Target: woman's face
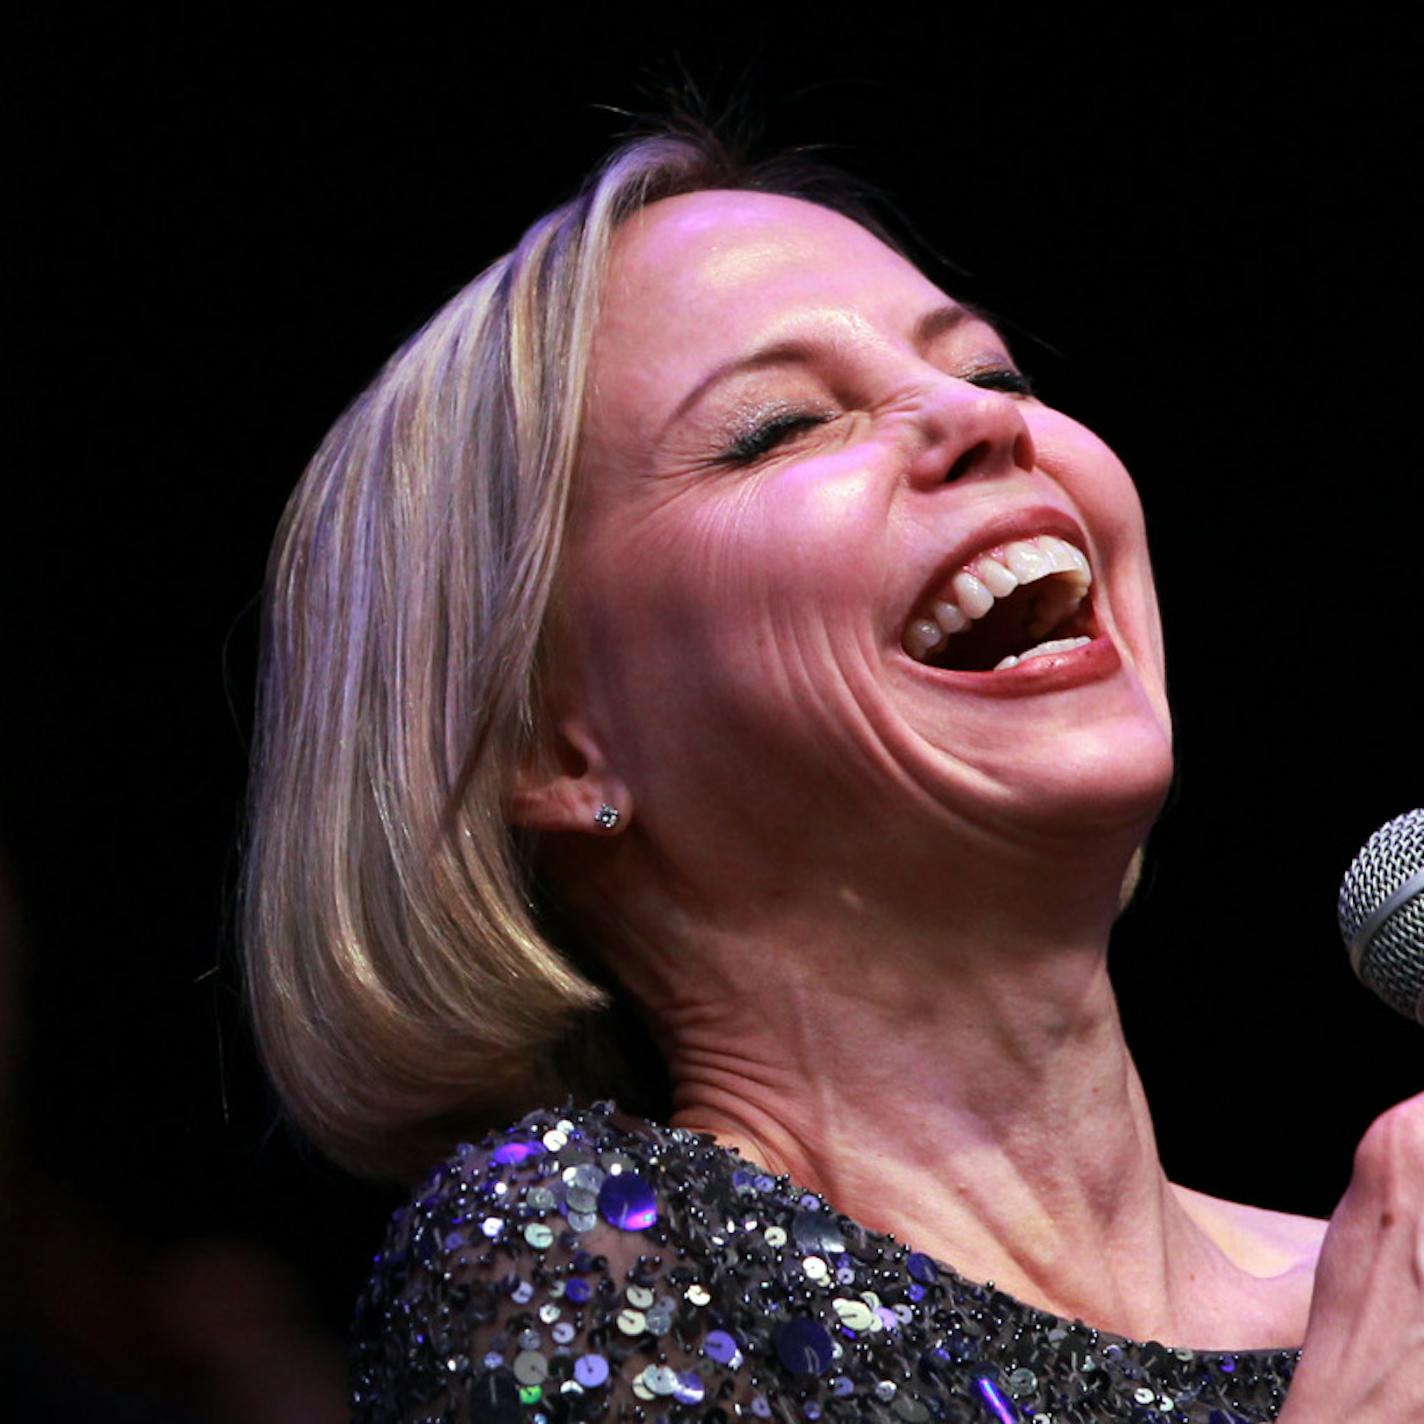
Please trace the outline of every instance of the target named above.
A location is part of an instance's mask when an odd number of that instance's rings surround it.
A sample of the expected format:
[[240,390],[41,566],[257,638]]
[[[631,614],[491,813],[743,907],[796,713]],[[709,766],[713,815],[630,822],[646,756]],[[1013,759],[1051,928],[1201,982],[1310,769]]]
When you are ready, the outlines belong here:
[[658,201],[619,230],[598,334],[565,576],[563,663],[553,711],[582,725],[630,793],[634,820],[668,844],[761,836],[783,861],[800,850],[916,856],[932,826],[952,837],[1077,834],[1093,826],[1143,825],[1157,809],[1171,773],[1158,618],[1138,498],[1123,465],[1091,432],[1027,394],[1000,335],[853,221],[802,200],[748,192],[710,191]]

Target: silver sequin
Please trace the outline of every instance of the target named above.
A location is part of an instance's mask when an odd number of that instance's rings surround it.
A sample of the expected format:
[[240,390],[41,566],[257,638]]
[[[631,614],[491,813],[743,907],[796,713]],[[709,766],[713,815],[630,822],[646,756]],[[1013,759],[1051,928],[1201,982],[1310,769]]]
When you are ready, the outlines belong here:
[[513,1364],[513,1371],[516,1378],[521,1384],[528,1385],[541,1384],[549,1375],[549,1363],[543,1355],[535,1351],[526,1350],[517,1355]]

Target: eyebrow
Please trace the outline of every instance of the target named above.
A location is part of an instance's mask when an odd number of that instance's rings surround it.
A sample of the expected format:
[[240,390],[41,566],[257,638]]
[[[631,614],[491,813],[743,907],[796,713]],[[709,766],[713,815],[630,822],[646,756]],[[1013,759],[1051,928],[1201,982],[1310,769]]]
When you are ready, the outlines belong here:
[[[814,349],[814,344],[799,337],[774,342],[720,364],[707,373],[681,400],[672,414],[671,421],[679,419],[698,402],[709,389],[731,376],[748,371],[805,360]],[[949,303],[930,310],[917,320],[912,332],[912,340],[916,350],[922,350],[936,339],[970,320],[988,320],[983,313],[970,303]]]

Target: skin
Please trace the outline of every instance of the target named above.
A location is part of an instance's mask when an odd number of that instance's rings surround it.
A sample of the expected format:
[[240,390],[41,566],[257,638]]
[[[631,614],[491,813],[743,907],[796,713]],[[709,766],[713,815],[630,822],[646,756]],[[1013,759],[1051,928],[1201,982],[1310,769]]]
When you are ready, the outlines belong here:
[[[1106,949],[1125,869],[1162,803],[1172,770],[1159,624],[1138,496],[1120,461],[1082,425],[1005,385],[1012,361],[994,329],[970,317],[922,340],[921,319],[952,304],[925,276],[848,219],[798,199],[708,191],[655,203],[619,230],[600,328],[558,622],[548,748],[520,773],[512,814],[546,834],[550,870],[646,1007],[677,1084],[674,1119],[823,1194],[840,1210],[1040,1307],[1120,1333],[1206,1349],[1300,1345],[1325,1224],[1218,1201],[1167,1181],[1106,974]],[[911,661],[899,637],[955,551],[980,552],[1022,511],[1072,520],[1094,572],[1094,609],[1118,656],[1104,675],[1065,676],[1010,698]],[[747,461],[726,456],[738,434],[786,408],[824,417]],[[708,383],[708,376],[770,343],[781,353]],[[597,831],[592,814],[605,801],[624,813],[615,834]]]

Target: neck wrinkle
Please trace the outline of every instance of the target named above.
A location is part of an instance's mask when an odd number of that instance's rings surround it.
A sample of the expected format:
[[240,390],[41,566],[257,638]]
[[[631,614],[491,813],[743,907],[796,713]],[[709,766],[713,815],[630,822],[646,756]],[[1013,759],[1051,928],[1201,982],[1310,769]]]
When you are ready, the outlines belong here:
[[991,1281],[1031,1305],[1132,1338],[1163,1338],[1195,1348],[1281,1345],[1282,1338],[1252,1340],[1234,1328],[1252,1319],[1233,1266],[1173,1194],[1160,1165],[1150,1114],[1121,1027],[1105,964],[1123,861],[1090,873],[1086,861],[1009,867],[979,860],[887,888],[873,874],[821,883],[822,894],[729,895],[720,918],[680,903],[665,881],[640,876],[640,898],[611,896],[623,918],[604,922],[624,980],[646,1005],[674,1083],[672,1125],[705,1133],[776,1175],[784,1174],[871,1230],[911,1243],[971,1280]]
[[1281,1345],[1281,1338],[1222,1337],[1192,1298],[1198,1284],[1230,1265],[1181,1206],[1161,1169],[1147,1102],[1127,1049],[1104,967],[1078,975],[1076,996],[994,995],[987,980],[917,985],[921,1012],[896,1021],[894,998],[808,988],[803,976],[767,973],[753,996],[665,1019],[675,1089],[672,1125],[705,1132],[773,1175],[785,1175],[870,1229],[915,1246],[970,1280],[989,1281],[1033,1306],[1131,1338],[1182,1341],[1197,1348]]

